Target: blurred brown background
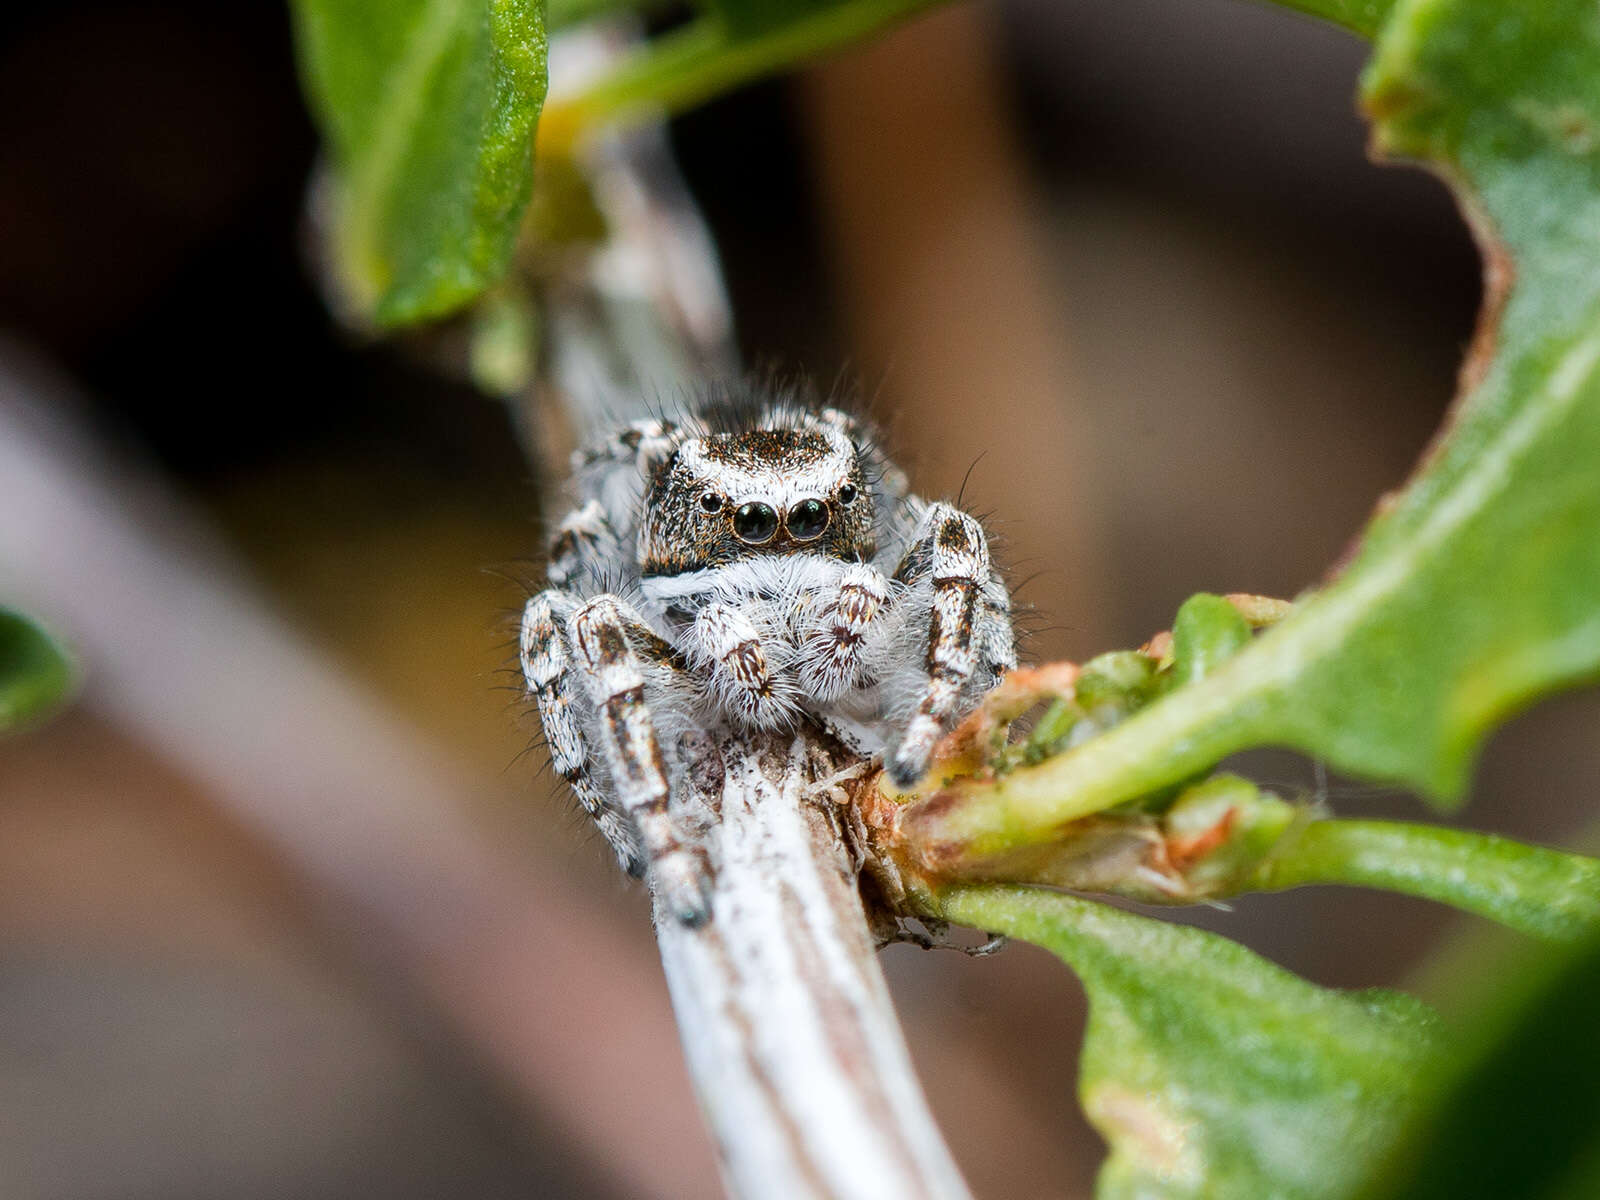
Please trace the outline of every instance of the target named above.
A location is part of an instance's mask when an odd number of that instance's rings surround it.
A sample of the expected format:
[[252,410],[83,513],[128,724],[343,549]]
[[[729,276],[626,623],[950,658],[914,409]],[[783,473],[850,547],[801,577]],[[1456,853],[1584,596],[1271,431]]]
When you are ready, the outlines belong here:
[[[538,488],[498,406],[420,365],[400,347],[351,344],[331,326],[302,265],[300,207],[316,148],[294,81],[285,13],[278,3],[58,3],[11,22],[0,61],[0,369],[21,371],[0,390],[0,436],[55,450],[56,485],[83,499],[82,523],[38,481],[0,473],[0,525],[43,532],[0,569],[0,599],[28,600],[84,648],[90,681],[79,705],[45,729],[0,744],[0,1193],[9,1198],[705,1195],[715,1183],[672,1039],[643,903],[545,774],[505,668],[514,577],[536,546]],[[1401,480],[1443,412],[1477,297],[1477,260],[1442,186],[1420,173],[1369,165],[1352,97],[1364,47],[1336,30],[1232,0],[1012,0],[944,11],[804,75],[744,90],[674,124],[681,159],[720,243],[748,358],[861,382],[927,493],[955,494],[994,518],[1035,614],[1034,656],[1079,656],[1140,642],[1198,589],[1294,594],[1334,562],[1380,492]],[[980,1196],[1085,1196],[1100,1150],[1072,1098],[1082,998],[1064,970],[1026,947],[981,962],[895,947],[885,957],[914,1053],[958,1156]],[[1422,903],[1323,889],[1249,900],[1197,917],[1323,983],[1400,983],[1451,921]],[[1479,827],[1557,842],[1586,825],[1600,781],[1595,697],[1578,695],[1523,717],[1493,743],[1466,819]],[[1342,812],[1419,814],[1415,801],[1335,783]],[[1264,753],[1250,765],[1288,789],[1314,786],[1309,763]]]

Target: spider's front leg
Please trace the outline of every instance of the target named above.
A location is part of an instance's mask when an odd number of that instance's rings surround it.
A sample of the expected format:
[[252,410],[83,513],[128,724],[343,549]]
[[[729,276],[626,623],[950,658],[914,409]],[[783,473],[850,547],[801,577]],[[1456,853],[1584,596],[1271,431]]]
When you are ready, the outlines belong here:
[[902,601],[915,615],[927,614],[926,650],[918,697],[900,739],[888,758],[888,771],[897,785],[908,788],[925,774],[938,739],[1000,674],[1016,666],[1008,595],[992,567],[985,533],[976,519],[945,503],[930,504],[918,525],[918,535],[896,572],[895,581],[908,586]]
[[702,850],[681,837],[672,808],[668,771],[646,697],[647,665],[676,674],[669,648],[622,599],[608,593],[588,601],[571,615],[569,626],[591,702],[598,713],[600,732],[616,801],[633,822],[648,862],[651,885],[668,910],[688,925],[701,925],[709,916],[709,869]]

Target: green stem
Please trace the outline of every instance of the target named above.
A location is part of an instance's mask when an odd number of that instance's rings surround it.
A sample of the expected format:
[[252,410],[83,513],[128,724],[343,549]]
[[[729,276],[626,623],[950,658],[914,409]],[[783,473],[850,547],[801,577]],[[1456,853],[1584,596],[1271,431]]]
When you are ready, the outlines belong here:
[[749,37],[734,37],[714,15],[703,16],[684,28],[653,40],[597,85],[567,101],[553,102],[546,110],[546,122],[554,115],[563,126],[576,132],[602,122],[612,122],[661,111],[678,113],[752,80],[815,57],[842,44],[864,37],[891,23],[933,6],[938,0],[847,0],[765,33]]
[[1400,822],[1323,820],[1308,825],[1269,856],[1239,890],[1275,891],[1312,884],[1340,884],[1372,887],[1434,900],[1502,923],[1527,934],[1553,940],[1569,940],[1600,931],[1600,861],[1471,831]]

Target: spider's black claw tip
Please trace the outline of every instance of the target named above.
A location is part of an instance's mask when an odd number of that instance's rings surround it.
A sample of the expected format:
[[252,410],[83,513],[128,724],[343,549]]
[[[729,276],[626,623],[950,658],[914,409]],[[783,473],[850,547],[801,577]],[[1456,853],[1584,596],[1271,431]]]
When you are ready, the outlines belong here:
[[893,783],[902,790],[910,788],[922,779],[924,771],[920,763],[898,760],[890,761],[888,768],[888,773]]

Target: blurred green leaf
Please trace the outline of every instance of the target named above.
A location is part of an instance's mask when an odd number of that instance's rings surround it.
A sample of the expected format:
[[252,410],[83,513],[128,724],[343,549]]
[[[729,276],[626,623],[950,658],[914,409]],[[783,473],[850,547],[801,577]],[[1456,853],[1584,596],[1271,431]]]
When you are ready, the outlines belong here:
[[577,24],[618,13],[633,12],[645,13],[664,5],[658,4],[651,0],[548,0],[546,11],[546,26],[548,31],[553,34]]
[[1309,15],[1321,18],[1368,37],[1376,35],[1394,5],[1396,0],[1272,0],[1281,6]]
[[293,0],[297,47],[305,86],[329,146],[335,170],[330,255],[337,287],[360,316],[384,326],[440,316],[468,301],[505,272],[532,183],[533,133],[546,91],[546,44],[543,3],[532,0]]
[[1487,324],[1464,372],[1468,391],[1413,483],[1380,507],[1343,575],[1211,673],[1059,756],[997,780],[962,782],[905,813],[900,828],[914,844],[965,847],[976,857],[1049,838],[1068,821],[1172,785],[1249,746],[1284,745],[1321,757],[1348,773],[1406,784],[1444,803],[1462,796],[1481,740],[1496,724],[1551,689],[1594,678],[1600,668],[1600,237],[1600,32],[1590,0],[1545,0],[1537,5],[1508,5],[1499,0],[1405,0],[1386,24],[1364,88],[1382,150],[1432,160],[1460,186],[1499,282],[1516,286],[1489,296]]
[[1600,1031],[1594,1020],[1596,997],[1600,995],[1600,940],[1591,938],[1578,945],[1559,949],[1521,947],[1516,955],[1473,956],[1455,965],[1457,987],[1477,995],[1476,1014],[1457,1064],[1447,1072],[1431,1103],[1420,1106],[1396,1152],[1375,1162],[1362,1200],[1457,1200],[1462,1197],[1515,1197],[1519,1200],[1590,1200],[1600,1194]]
[[941,896],[941,915],[961,924],[1034,942],[1059,955],[1082,978],[1091,1006],[1079,1088],[1085,1111],[1112,1147],[1096,1192],[1103,1200],[1211,1198],[1321,1198],[1346,1193],[1402,1127],[1441,1052],[1440,1024],[1429,1008],[1409,996],[1385,991],[1346,993],[1317,988],[1210,932],[1156,921],[1041,888],[956,887]]
[[832,7],[836,7],[841,0],[707,0],[706,9],[715,15],[721,25],[733,39],[739,40],[751,38],[790,25]]
[[51,637],[26,616],[0,606],[0,733],[37,720],[63,701],[71,689],[74,679],[74,670],[70,659]]

